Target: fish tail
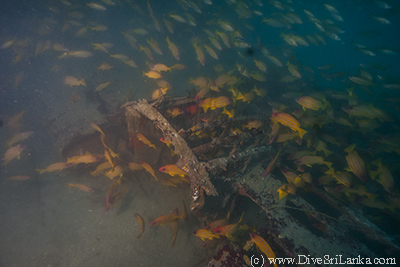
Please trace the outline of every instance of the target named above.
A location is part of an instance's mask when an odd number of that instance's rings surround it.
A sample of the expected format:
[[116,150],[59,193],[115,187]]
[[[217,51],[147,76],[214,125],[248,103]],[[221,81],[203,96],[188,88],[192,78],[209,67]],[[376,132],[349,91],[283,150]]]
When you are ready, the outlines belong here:
[[335,173],[334,170],[333,166],[332,168],[328,168],[330,169],[324,173],[326,174],[330,174],[331,175]]
[[327,157],[332,154],[333,154],[333,152],[326,149],[324,151],[325,157]]
[[86,83],[84,79],[81,79],[79,82],[81,85],[86,86]]
[[330,162],[326,162],[325,160],[324,164],[327,165],[328,168],[331,169],[332,163]]
[[140,233],[137,237],[138,241],[140,239],[143,233]]
[[382,163],[381,159],[377,159],[379,160],[376,160],[370,163],[373,164],[379,167],[382,167]]
[[377,175],[381,172],[379,171],[370,171],[369,174],[370,172],[370,176],[372,180],[375,180]]
[[45,172],[45,169],[34,169],[40,173],[38,174],[41,174]]
[[367,196],[368,198],[374,202],[375,202],[375,200],[378,196],[378,194],[376,194],[368,193]]
[[277,192],[279,193],[279,200],[283,199],[284,198],[288,195],[288,193],[282,190]]
[[345,149],[344,151],[349,153],[354,150],[354,149],[356,146],[356,144],[354,144],[350,146]]
[[73,184],[69,183],[67,185],[69,189],[74,186]]
[[328,101],[324,100],[325,102],[323,106],[322,105],[322,110],[325,110],[330,104]]
[[303,129],[299,128],[298,127],[298,132],[301,139],[302,139],[302,138],[304,135],[305,133],[306,135],[307,131]]

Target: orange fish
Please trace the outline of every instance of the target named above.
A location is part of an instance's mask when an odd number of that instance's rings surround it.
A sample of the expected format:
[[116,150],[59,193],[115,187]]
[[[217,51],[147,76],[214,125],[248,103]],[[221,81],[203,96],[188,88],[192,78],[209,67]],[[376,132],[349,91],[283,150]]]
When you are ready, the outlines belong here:
[[143,76],[146,76],[152,79],[159,79],[163,77],[158,71],[156,71],[150,70],[150,71],[146,73],[147,72],[143,72]]
[[296,173],[292,172],[289,170],[282,168],[280,170],[282,173],[286,178],[288,182],[294,184],[296,179],[299,176]]
[[89,163],[97,162],[99,159],[99,158],[91,154],[87,151],[84,156],[75,156],[71,158],[68,158],[67,161],[68,165],[70,163],[74,165],[82,163],[88,164]]
[[128,166],[132,171],[141,170],[143,169],[142,165],[138,163],[132,162],[131,161],[128,165]]
[[113,183],[109,188],[106,193],[106,206],[104,212],[107,212],[110,207],[111,207],[112,203],[113,196],[116,188],[119,184],[120,186],[120,179],[116,180],[118,181],[113,182]]
[[113,160],[108,149],[105,149],[104,155],[105,157],[108,161],[112,167],[112,170],[110,171],[113,171],[115,167],[114,162],[113,164]]
[[153,169],[149,164],[143,161],[139,161],[139,162],[145,170],[153,176],[156,180],[157,182],[158,180],[158,178],[157,178]]
[[[168,215],[164,215],[157,218],[150,222],[150,225],[153,226],[164,225],[167,223],[172,222],[179,219],[183,218],[183,214],[179,215],[177,215],[177,212],[172,213],[174,214]],[[178,211],[178,208],[174,209],[177,211]]]
[[[268,259],[275,259],[275,255],[268,243],[261,237],[258,235],[254,233],[250,233],[251,240],[252,240],[261,251],[262,252],[266,255]],[[274,261],[274,267],[278,267],[278,266]]]
[[204,100],[199,103],[199,107],[200,105],[206,113],[208,109],[214,110],[217,108],[222,108],[230,104],[231,103],[231,99],[225,96],[219,96],[221,97],[213,98],[208,98]]
[[114,169],[112,169],[105,173],[103,174],[106,176],[110,179],[114,179],[114,178],[119,176],[122,175],[123,170],[124,170],[122,166],[121,165],[117,165]]
[[275,120],[271,120],[270,126],[272,129],[271,133],[269,135],[269,144],[273,143],[278,133],[280,126],[276,120],[274,119]]
[[174,118],[179,115],[184,113],[185,112],[178,108],[172,108],[174,109],[169,109],[165,112],[168,113],[170,115]]
[[235,110],[233,109],[230,111],[225,108],[224,108],[222,112],[222,114],[226,114],[229,118],[233,118],[235,114]]
[[98,175],[107,169],[113,168],[112,167],[109,161],[105,162],[101,163],[103,164],[98,165],[94,171],[90,173],[92,176],[96,176]]
[[144,135],[139,132],[136,132],[136,136],[138,139],[139,140],[145,144],[155,149],[156,149],[156,146],[149,141]]
[[183,218],[186,223],[188,223],[188,214],[186,206],[184,201],[182,197],[182,210]]
[[298,103],[302,106],[303,110],[309,109],[314,110],[322,109],[323,111],[326,107],[326,103],[325,105],[320,101],[315,99],[315,98],[308,96],[300,96],[302,97],[298,97],[295,99],[297,103]]
[[144,47],[141,45],[139,45],[139,51],[143,51],[147,56],[150,60],[153,60],[153,56],[151,51],[150,48],[146,47]]
[[170,148],[170,146],[173,144],[171,142],[166,140],[164,136],[159,139],[159,140],[164,143]]
[[272,114],[273,119],[274,118],[280,123],[285,126],[289,127],[291,130],[296,131],[299,133],[300,137],[301,139],[305,133],[307,133],[308,132],[300,128],[300,123],[294,118],[290,115],[286,113],[282,112],[276,112]]
[[17,145],[8,149],[5,154],[3,158],[3,162],[2,166],[6,166],[7,165],[15,158],[19,156],[22,151],[26,148],[26,145],[20,144]]
[[179,51],[177,47],[174,43],[170,41],[168,37],[167,36],[166,40],[168,44],[168,46],[170,50],[174,57],[178,60],[180,60],[180,58]]
[[272,171],[275,166],[275,163],[281,151],[281,147],[277,154],[275,158],[270,162],[266,169],[264,176],[266,176]]
[[197,56],[197,58],[202,65],[205,66],[205,56],[203,50],[198,46],[197,45],[195,42],[193,45],[195,49]]
[[394,180],[392,175],[390,171],[386,166],[382,165],[382,163],[381,159],[377,159],[379,160],[373,162],[371,163],[375,165],[378,167],[378,171],[370,171],[371,179],[375,180],[376,176],[379,175],[379,177],[376,181],[383,185],[383,186],[387,192],[392,193],[394,189]]
[[346,157],[346,160],[348,164],[349,168],[360,180],[365,181],[367,180],[368,176],[366,169],[365,163],[354,149],[356,145],[357,144],[354,144],[344,150],[349,153]]
[[239,225],[239,224],[242,220],[244,214],[243,212],[240,219],[237,223],[223,226],[218,227],[213,230],[214,233],[220,235],[230,236],[238,229]]
[[326,172],[324,173],[330,175],[336,179],[338,183],[342,184],[348,187],[352,187],[352,178],[350,173],[344,172],[335,172],[333,167]]
[[49,165],[47,168],[43,169],[36,169],[36,171],[37,171],[41,174],[45,172],[48,172],[59,171],[69,167],[73,165],[74,164],[63,162],[60,162]]
[[203,99],[206,94],[210,91],[210,87],[205,87],[203,88],[196,94],[195,101],[202,99]]
[[166,173],[172,176],[173,176],[177,175],[182,177],[187,176],[187,172],[184,171],[175,165],[173,164],[169,165],[166,165],[160,168],[159,169],[160,172]]
[[199,229],[195,231],[194,230],[193,234],[198,237],[199,237],[204,241],[206,239],[211,239],[215,238],[219,239],[220,237],[219,235],[214,233],[210,230],[203,229]]
[[17,144],[22,141],[30,137],[34,132],[33,131],[29,131],[27,132],[19,133],[15,134],[12,138],[8,140],[7,145],[7,147],[10,147],[14,145],[15,144]]
[[[173,243],[172,241],[171,247],[174,247],[175,242],[177,237],[179,224],[179,220],[175,220],[173,221],[172,222],[173,238]],[[175,216],[179,216],[177,207],[173,212],[174,217]]]
[[63,81],[66,85],[73,86],[77,86],[81,85],[86,86],[85,80],[83,79],[79,80],[76,78],[72,76],[65,76],[63,80]]
[[104,133],[99,126],[94,123],[91,123],[92,128],[93,128],[98,131],[101,135],[106,135]]
[[30,176],[22,175],[18,175],[20,176],[15,176],[7,178],[6,180],[9,180],[22,181],[26,180],[30,178]]
[[319,156],[305,156],[295,160],[295,162],[293,163],[300,165],[305,165],[309,167],[314,164],[324,164],[329,168],[331,168],[332,163],[324,161],[324,158]]
[[69,183],[67,184],[69,189],[72,187],[75,187],[83,191],[88,192],[93,192],[95,191],[91,188],[85,185],[81,184],[73,184]]
[[141,149],[144,145],[143,143],[139,141],[136,137],[136,134],[131,132],[128,132],[129,136],[129,143],[128,147],[132,147],[133,146],[135,150],[137,150]]
[[141,215],[137,213],[135,213],[135,216],[138,222],[141,227],[141,231],[139,235],[138,234],[137,239],[140,239],[141,235],[143,234],[145,229],[144,222],[144,221]]
[[236,100],[243,100],[241,101],[249,103],[255,98],[256,94],[254,92],[250,92],[243,95],[240,91],[236,97]]
[[[125,187],[123,190],[118,192],[119,193],[113,194],[107,197],[106,200],[106,206],[104,212],[106,212],[111,208],[117,205],[117,204],[122,197],[127,191],[127,190]],[[114,192],[115,191],[111,192],[114,193]]]
[[216,228],[226,225],[227,225],[227,224],[229,220],[230,214],[228,211],[226,218],[214,221],[205,226],[205,229],[208,230],[212,231]]
[[21,122],[24,114],[27,111],[23,110],[21,112],[14,115],[8,120],[7,124],[7,128],[10,130],[14,131],[19,128],[21,127]]

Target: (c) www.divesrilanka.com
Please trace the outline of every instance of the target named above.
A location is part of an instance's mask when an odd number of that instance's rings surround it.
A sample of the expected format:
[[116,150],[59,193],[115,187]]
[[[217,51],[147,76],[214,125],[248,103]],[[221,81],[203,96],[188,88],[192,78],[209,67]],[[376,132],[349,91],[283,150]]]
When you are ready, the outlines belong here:
[[267,258],[261,255],[260,257],[253,255],[251,258],[251,265],[254,267],[259,266],[263,266],[266,260],[268,260],[270,264],[286,264],[284,263],[291,264],[322,264],[326,265],[349,264],[381,264],[396,265],[396,258],[376,258],[362,257],[360,256],[352,258],[345,258],[341,255],[335,255],[335,257],[331,257],[330,255],[326,255],[322,257],[312,257],[309,255],[298,255],[297,258]]

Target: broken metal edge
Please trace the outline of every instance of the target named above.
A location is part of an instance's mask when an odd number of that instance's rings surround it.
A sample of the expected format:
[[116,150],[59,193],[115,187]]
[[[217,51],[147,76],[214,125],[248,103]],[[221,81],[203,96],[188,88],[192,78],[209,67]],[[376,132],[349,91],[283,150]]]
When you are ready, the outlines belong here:
[[208,173],[200,163],[195,155],[185,141],[157,109],[151,106],[146,100],[142,99],[135,102],[126,103],[121,107],[126,109],[126,115],[129,131],[135,132],[135,127],[133,124],[133,118],[138,116],[139,113],[154,122],[155,127],[161,130],[166,140],[172,143],[176,154],[179,155],[180,159],[177,163],[177,166],[181,168],[188,173],[191,184],[192,197],[191,210],[197,210],[202,208],[204,204],[204,196],[203,191],[210,196],[218,196],[218,193],[210,180]]

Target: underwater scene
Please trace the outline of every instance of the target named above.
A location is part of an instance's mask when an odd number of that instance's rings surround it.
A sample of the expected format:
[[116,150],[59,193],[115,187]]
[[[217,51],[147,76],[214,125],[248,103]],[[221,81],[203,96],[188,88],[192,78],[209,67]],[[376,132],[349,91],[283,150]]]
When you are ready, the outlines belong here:
[[280,266],[396,266],[400,261],[400,2],[393,0],[316,1],[306,0],[38,0],[2,1],[0,36],[0,267],[41,267],[156,266],[193,267]]

